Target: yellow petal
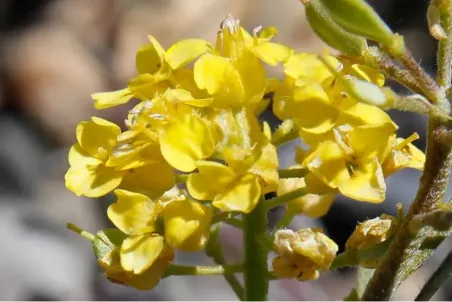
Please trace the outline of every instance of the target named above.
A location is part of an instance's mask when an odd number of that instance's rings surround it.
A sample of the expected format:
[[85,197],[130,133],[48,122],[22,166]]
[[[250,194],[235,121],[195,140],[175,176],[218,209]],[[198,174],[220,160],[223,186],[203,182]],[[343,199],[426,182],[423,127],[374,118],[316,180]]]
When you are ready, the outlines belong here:
[[213,98],[209,98],[195,99],[189,91],[182,89],[171,89],[166,92],[164,96],[168,101],[176,103],[182,103],[193,106],[198,107],[205,107],[211,105],[213,101]]
[[92,198],[103,196],[114,190],[121,183],[124,173],[121,171],[115,171],[111,168],[103,166],[98,166],[93,169],[89,169],[85,167],[75,168],[69,168],[65,176],[65,183],[66,187],[78,196],[84,196]]
[[356,103],[356,104],[341,112],[341,114],[337,122],[339,124],[348,124],[352,126],[358,126],[367,124],[369,125],[376,124],[389,123],[393,123],[390,117],[386,112],[381,109],[377,107],[362,103]]
[[262,191],[257,177],[251,174],[246,174],[240,178],[235,181],[233,186],[229,188],[229,190],[220,195],[217,195],[213,201],[212,205],[223,211],[237,211],[245,213],[250,213],[255,207],[259,201],[261,196]]
[[201,39],[186,39],[177,42],[170,47],[166,52],[164,56],[165,59],[169,64],[172,69],[177,69],[193,61],[200,56],[205,53],[211,50],[212,48],[209,42]]
[[284,45],[277,43],[269,42],[261,43],[253,47],[252,50],[253,53],[267,64],[272,66],[276,66],[279,62],[283,62],[287,61],[291,54],[291,49]]
[[158,94],[163,94],[169,86],[169,84],[166,80],[169,76],[169,74],[165,75],[155,74],[157,75],[147,74],[140,74],[140,75],[131,80],[128,85],[130,90],[135,96],[141,100],[145,100],[152,99]]
[[201,250],[205,245],[209,238],[210,228],[210,224],[212,217],[212,208],[203,205],[198,202],[191,201],[184,199],[182,200],[175,200],[166,205],[162,215],[164,219],[165,239],[166,241],[171,247],[179,249],[183,251],[192,252]]
[[339,187],[337,186],[350,178],[350,176],[346,164],[345,155],[341,147],[333,141],[325,141],[318,144],[315,150],[304,159],[303,164],[319,178],[325,183],[333,188]]
[[108,92],[93,93],[91,96],[94,101],[94,107],[97,109],[103,109],[124,104],[128,102],[133,96],[132,92],[127,88],[119,90]]
[[160,212],[160,206],[145,195],[124,190],[118,189],[114,191],[117,201],[108,207],[107,214],[108,216],[115,226],[123,232],[129,235],[137,235],[152,232],[154,231],[154,223],[157,216]]
[[146,235],[139,235],[137,236],[129,237],[125,239],[121,247],[120,255],[121,265],[126,271],[130,271],[136,274],[140,274],[147,270],[159,257],[164,248],[164,239],[162,236]]
[[84,121],[78,124],[76,131],[77,140],[81,147],[92,156],[102,160],[106,160],[116,143],[118,135],[121,133],[120,127],[113,123],[103,119],[94,117],[89,121]]
[[149,44],[143,46],[138,49],[136,56],[136,68],[139,74],[143,74],[147,73],[152,74],[156,73],[162,66],[162,59],[159,54],[159,53],[153,44],[149,42]]
[[125,171],[124,177],[120,187],[124,189],[145,194],[151,197],[155,197],[159,196],[174,186],[175,182],[174,170],[167,162],[161,161],[163,162],[150,163],[143,166],[131,169]]
[[272,192],[277,190],[278,186],[278,180],[279,176],[277,171],[279,164],[276,148],[271,144],[267,144],[263,149],[260,157],[254,164],[250,169],[249,172],[261,177],[264,183],[263,189],[264,193]]
[[99,165],[103,162],[97,158],[92,156],[88,153],[77,143],[72,146],[69,152],[68,158],[70,166],[73,167],[79,167],[81,168],[94,167]]
[[179,170],[185,172],[191,172],[196,168],[195,161],[207,158],[214,152],[214,143],[210,128],[207,122],[201,118],[190,114],[185,114],[176,121],[171,123],[166,129],[162,130],[160,137],[161,150],[164,157],[170,165]]
[[188,178],[187,183],[187,188],[191,196],[196,199],[203,200],[212,200],[216,195],[220,194],[226,190],[228,185],[235,179],[235,175],[232,169],[226,166],[216,162],[204,161],[198,161],[196,165],[197,167],[198,173],[191,173]]
[[[308,83],[320,83],[328,77],[332,75],[328,68],[327,68],[323,62],[319,60],[315,54],[301,53],[291,55],[287,62],[283,65],[285,66],[284,73],[294,79],[299,79]],[[339,61],[335,58],[331,56],[325,56],[323,57],[333,65],[339,67]]]
[[365,125],[353,128],[349,135],[349,145],[354,150],[356,158],[371,158],[376,156],[379,160],[384,161],[383,157],[386,153],[387,148],[392,146],[395,138],[394,134],[396,130],[392,123],[391,124],[369,125]]
[[199,89],[205,89],[210,94],[220,94],[223,98],[230,97],[232,101],[238,102],[242,100],[244,93],[244,88],[241,82],[241,78],[239,72],[234,67],[230,61],[226,58],[209,54],[206,54],[199,58],[194,65],[194,78]]
[[[248,50],[243,50],[240,55],[240,59],[234,63],[234,65],[239,73],[241,78],[241,82],[244,88],[244,101],[248,106],[252,104],[253,107],[258,104],[262,99],[264,95],[267,84],[267,78],[264,66],[260,60]],[[226,73],[225,76],[229,76]]]
[[350,179],[339,186],[339,189],[342,194],[353,199],[366,202],[379,203],[383,202],[385,198],[386,187],[381,166],[376,159],[375,160],[365,165],[360,167],[355,171]]
[[327,132],[333,128],[339,116],[339,111],[329,103],[328,97],[321,86],[317,84],[309,84],[295,90],[292,95],[292,99],[287,101],[284,115],[288,115],[295,119],[298,126],[306,132],[318,134]]

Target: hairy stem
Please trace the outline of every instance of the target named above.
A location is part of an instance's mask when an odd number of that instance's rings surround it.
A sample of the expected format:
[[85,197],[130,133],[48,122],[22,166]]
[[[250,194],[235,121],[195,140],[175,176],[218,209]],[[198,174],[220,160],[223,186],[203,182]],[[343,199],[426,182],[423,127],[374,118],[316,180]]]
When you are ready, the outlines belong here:
[[269,283],[267,259],[269,250],[259,242],[259,238],[266,235],[267,227],[267,212],[265,206],[265,201],[262,197],[261,199],[255,208],[251,213],[244,215],[244,248],[245,252],[244,259],[244,279],[245,289],[244,300],[249,301],[267,301]]
[[440,16],[441,21],[441,25],[444,30],[446,34],[446,37],[439,40],[438,44],[437,57],[437,64],[438,68],[437,75],[437,81],[438,85],[440,85],[442,89],[446,90],[450,87],[452,79],[452,15],[452,0],[446,0],[439,4]]
[[362,55],[361,57],[351,58],[354,61],[360,64],[364,64],[379,70],[384,73],[387,77],[391,78],[412,91],[419,94],[424,95],[422,90],[415,80],[408,71],[402,69],[393,62],[387,55],[383,53],[376,47],[369,47]]
[[429,128],[427,142],[426,161],[424,170],[416,197],[409,210],[406,217],[403,222],[383,260],[377,268],[366,289],[361,300],[389,300],[399,285],[404,280],[412,273],[434,252],[435,246],[423,246],[426,240],[427,232],[422,230],[413,235],[410,229],[410,224],[415,215],[427,213],[433,211],[442,200],[448,184],[452,159],[451,145],[444,144],[435,140],[435,133],[445,128],[452,129],[452,123],[433,117],[429,119]]

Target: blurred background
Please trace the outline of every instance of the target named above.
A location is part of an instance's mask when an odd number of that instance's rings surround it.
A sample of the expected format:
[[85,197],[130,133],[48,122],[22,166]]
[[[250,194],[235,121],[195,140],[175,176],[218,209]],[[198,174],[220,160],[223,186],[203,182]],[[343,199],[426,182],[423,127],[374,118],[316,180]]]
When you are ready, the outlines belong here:
[[[236,300],[233,294],[221,277],[173,277],[164,280],[151,292],[141,292],[109,283],[98,268],[89,243],[65,229],[65,224],[70,221],[92,232],[108,226],[104,209],[112,202],[110,196],[96,200],[77,197],[64,187],[64,175],[68,167],[67,152],[75,140],[75,128],[78,123],[95,115],[122,123],[128,106],[101,111],[94,111],[90,93],[123,88],[135,74],[134,63],[136,49],[147,41],[147,35],[152,33],[166,48],[180,38],[199,37],[214,41],[220,23],[230,12],[248,31],[259,25],[277,27],[280,33],[275,39],[300,51],[321,52],[325,46],[312,32],[304,19],[303,6],[296,0],[189,0],[1,0],[0,5],[0,176],[0,295],[0,300]],[[358,221],[378,216],[383,212],[395,214],[395,203],[401,202],[408,206],[416,193],[420,172],[406,170],[388,178],[388,200],[382,205],[362,204],[338,197],[330,213],[319,221],[299,217],[291,223],[293,228],[320,226],[342,247]],[[370,2],[394,30],[404,35],[409,47],[428,72],[434,75],[436,43],[428,34],[425,16],[428,0],[379,0]],[[350,268],[322,275],[318,281],[305,283],[289,280],[273,281],[270,290],[270,300],[341,300],[355,284],[355,271]],[[449,241],[443,244],[433,258],[404,284],[397,294],[396,300],[412,300],[422,283],[452,247]],[[421,137],[415,144],[423,150],[425,139],[425,118],[414,114],[391,112],[392,117],[400,126],[399,135],[405,137],[417,130]],[[221,234],[227,258],[238,260],[242,255],[239,231],[225,227]],[[201,254],[178,254],[176,261],[180,263],[203,264],[211,263]],[[286,167],[292,163],[293,145],[287,144],[281,148],[281,166]],[[450,300],[452,292],[443,289],[435,299]],[[270,214],[271,223],[282,214],[278,210]],[[268,113],[268,118],[275,127],[278,121]]]

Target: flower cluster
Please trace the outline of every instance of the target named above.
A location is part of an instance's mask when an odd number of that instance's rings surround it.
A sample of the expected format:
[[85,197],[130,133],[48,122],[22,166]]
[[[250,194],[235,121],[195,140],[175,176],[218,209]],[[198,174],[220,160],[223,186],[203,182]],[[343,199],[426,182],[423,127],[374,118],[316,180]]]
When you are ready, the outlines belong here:
[[[405,167],[422,169],[425,155],[410,142],[417,138],[415,134],[406,139],[396,137],[397,126],[382,109],[362,102],[350,89],[354,82],[365,83],[378,90],[384,85],[384,76],[374,69],[326,54],[320,58],[313,54],[299,53],[289,47],[271,41],[277,33],[275,27],[257,28],[250,34],[231,16],[223,21],[214,45],[202,39],[183,39],[165,50],[152,35],[148,43],[139,49],[136,55],[137,76],[122,90],[92,94],[95,108],[102,109],[125,104],[132,100],[138,101],[126,118],[124,130],[112,122],[96,117],[80,123],[76,130],[77,143],[69,151],[70,167],[65,177],[67,188],[79,196],[98,197],[114,192],[117,201],[108,208],[108,217],[125,236],[114,253],[114,265],[107,265],[107,275],[114,279],[115,274],[126,275],[129,281],[152,270],[152,280],[158,280],[173,257],[174,250],[199,251],[205,247],[214,216],[226,212],[250,213],[268,192],[275,192],[280,196],[301,188],[303,192],[286,204],[290,211],[316,217],[324,215],[338,193],[359,201],[378,203],[385,199],[385,177]],[[287,178],[279,167],[277,148],[280,143],[298,136],[309,148],[297,150],[295,173]],[[259,120],[260,114],[269,108],[283,123],[274,132],[267,123]],[[314,260],[315,266],[326,269],[337,249],[325,235],[315,232],[314,238],[328,243],[331,253],[323,263]],[[268,78],[265,64],[274,67],[282,66],[284,79]],[[311,264],[309,271],[296,274],[303,279],[313,279],[318,273]],[[146,288],[154,286],[156,282],[146,284]],[[325,60],[334,70],[325,65]]]

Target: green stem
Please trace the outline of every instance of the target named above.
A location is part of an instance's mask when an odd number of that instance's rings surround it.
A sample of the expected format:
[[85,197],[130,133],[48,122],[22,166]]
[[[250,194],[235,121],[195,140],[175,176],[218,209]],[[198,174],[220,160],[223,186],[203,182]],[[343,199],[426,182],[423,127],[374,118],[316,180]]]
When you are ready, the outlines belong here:
[[265,235],[267,230],[267,211],[265,207],[265,201],[262,197],[257,205],[251,213],[244,215],[244,248],[245,252],[244,259],[244,277],[245,291],[244,300],[249,301],[267,301],[269,284],[267,259],[269,250],[264,245],[260,244],[258,239]]
[[449,103],[445,97],[445,91],[441,90],[437,84],[425,71],[416,61],[408,50],[405,49],[405,51],[401,53],[394,53],[389,47],[387,50],[390,56],[391,56],[395,59],[398,59],[410,73],[417,83],[421,89],[424,95],[431,101],[445,111],[449,112],[450,108]]
[[429,301],[444,283],[448,281],[452,275],[452,252],[450,252],[443,261],[438,268],[429,279],[426,284],[425,284],[416,298],[415,301]]
[[452,0],[448,0],[446,1],[441,1],[444,3],[439,4],[441,24],[447,36],[446,38],[440,39],[438,43],[437,58],[437,64],[438,68],[437,75],[437,82],[441,87],[442,89],[446,90],[450,87],[452,79],[452,15]]
[[194,275],[198,276],[207,275],[216,275],[231,274],[236,273],[243,272],[243,264],[222,265],[200,266],[191,266],[170,264],[167,268],[165,272],[165,277],[169,276]]
[[94,241],[95,237],[96,236],[92,234],[84,230],[83,230],[77,226],[71,223],[67,223],[67,227],[68,229],[73,231],[77,233],[84,238],[90,241]]
[[386,76],[391,78],[412,91],[419,94],[423,94],[422,90],[408,71],[402,69],[398,66],[385,54],[381,52],[379,48],[375,47],[370,47],[359,57],[351,58],[351,60],[361,64],[367,65],[383,72]]
[[433,117],[430,117],[427,142],[426,162],[416,197],[409,210],[402,224],[384,257],[376,269],[362,297],[363,300],[376,300],[381,301],[390,299],[401,282],[419,268],[426,259],[434,253],[436,247],[443,239],[439,239],[434,246],[425,246],[426,239],[428,234],[423,230],[413,236],[410,226],[412,221],[416,215],[428,213],[435,210],[442,201],[444,195],[447,188],[452,160],[452,148],[449,144],[444,144],[435,140],[435,133],[447,129],[452,129],[452,123]]
[[306,193],[306,191],[304,188],[300,188],[280,196],[273,198],[265,202],[265,208],[267,211],[284,204],[289,201],[307,194]]
[[308,172],[308,170],[307,169],[299,168],[297,169],[284,169],[278,170],[279,178],[300,178],[305,176]]

